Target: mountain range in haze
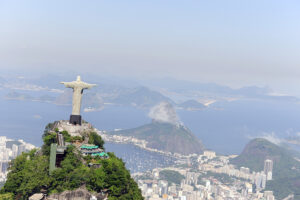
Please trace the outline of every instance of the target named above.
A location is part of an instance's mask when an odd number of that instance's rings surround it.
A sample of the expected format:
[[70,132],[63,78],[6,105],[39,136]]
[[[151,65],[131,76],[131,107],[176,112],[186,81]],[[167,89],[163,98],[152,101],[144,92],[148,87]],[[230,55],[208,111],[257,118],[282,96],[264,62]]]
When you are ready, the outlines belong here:
[[[296,97],[285,95],[280,95],[275,93],[269,88],[264,88],[253,86],[236,89],[212,83],[200,83],[168,79],[162,81],[156,80],[152,82],[146,81],[140,81],[143,83],[133,82],[128,85],[128,81],[121,81],[117,83],[114,79],[91,78],[91,81],[99,85],[91,91],[86,91],[84,106],[98,108],[103,107],[105,103],[110,104],[135,106],[143,108],[149,108],[162,101],[168,101],[180,108],[193,110],[204,109],[204,105],[209,105],[218,102],[229,101],[243,99],[258,99],[280,101],[296,102],[300,100]],[[63,105],[67,105],[71,104],[71,92],[65,89],[58,84],[62,80],[73,80],[69,77],[64,77],[56,75],[41,76],[43,77],[32,78],[18,77],[6,79],[1,76],[0,83],[0,87],[12,90],[7,94],[7,98],[21,100],[36,100],[50,102]],[[45,91],[50,93],[46,96],[42,95],[39,97],[34,97],[25,91]],[[95,98],[92,101],[90,97],[91,95]]]

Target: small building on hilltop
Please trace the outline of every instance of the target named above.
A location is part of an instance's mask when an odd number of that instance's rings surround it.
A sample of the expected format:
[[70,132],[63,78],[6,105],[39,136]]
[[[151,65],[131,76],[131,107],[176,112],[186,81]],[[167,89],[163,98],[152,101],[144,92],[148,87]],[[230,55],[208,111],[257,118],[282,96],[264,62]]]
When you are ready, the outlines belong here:
[[82,154],[83,155],[85,156],[90,155],[94,156],[100,154],[100,153],[104,153],[103,150],[104,149],[99,148],[99,146],[91,144],[84,144],[80,146],[80,150]]
[[92,156],[98,156],[102,158],[108,158],[109,157],[107,153],[106,152],[102,152],[100,153],[93,153]]

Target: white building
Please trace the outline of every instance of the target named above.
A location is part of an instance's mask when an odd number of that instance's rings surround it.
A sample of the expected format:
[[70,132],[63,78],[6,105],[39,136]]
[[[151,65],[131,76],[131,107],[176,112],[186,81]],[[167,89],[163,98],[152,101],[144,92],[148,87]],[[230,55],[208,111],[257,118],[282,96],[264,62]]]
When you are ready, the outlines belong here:
[[212,151],[204,151],[203,155],[209,159],[212,159],[216,157],[216,153]]
[[264,173],[266,174],[267,178],[267,180],[272,180],[272,175],[273,165],[273,161],[269,159],[266,159],[264,163]]

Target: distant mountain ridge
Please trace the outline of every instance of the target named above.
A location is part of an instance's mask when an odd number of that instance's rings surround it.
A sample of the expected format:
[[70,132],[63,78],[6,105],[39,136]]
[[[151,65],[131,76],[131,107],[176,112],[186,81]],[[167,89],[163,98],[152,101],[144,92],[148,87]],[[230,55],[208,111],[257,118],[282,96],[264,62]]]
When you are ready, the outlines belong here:
[[198,102],[199,101],[193,100],[188,100],[182,103],[177,105],[177,107],[188,110],[201,110],[206,108],[207,107],[203,104]]
[[172,100],[156,91],[150,90],[149,88],[143,87],[137,87],[139,88],[134,88],[129,90],[128,92],[121,94],[115,98],[110,100],[114,103],[122,105],[124,104],[127,105],[132,105],[142,107],[151,107],[160,102],[165,101],[169,102],[173,102]]
[[136,128],[124,130],[116,131],[109,132],[109,134],[117,135],[130,136],[136,137],[136,138],[145,140],[148,142],[147,146],[156,149],[168,152],[184,154],[184,155],[196,153],[203,153],[204,147],[202,143],[189,129],[182,125],[177,125],[169,123],[165,123],[154,121],[152,123],[141,126]]
[[[167,78],[149,81],[145,80],[136,81],[130,80],[121,80],[114,78],[96,77],[92,74],[88,80],[99,85],[90,91],[85,92],[88,98],[88,95],[96,97],[92,101],[87,98],[83,99],[84,108],[91,108],[97,110],[104,107],[104,103],[117,105],[134,106],[140,108],[149,108],[162,101],[167,101],[183,109],[190,110],[199,110],[203,109],[201,104],[196,105],[197,101],[201,99],[204,102],[213,100],[213,102],[226,101],[233,99],[250,99],[254,100],[258,99],[274,101],[300,102],[297,97],[277,94],[267,87],[248,86],[237,89],[214,83],[204,83],[179,80]],[[50,74],[41,76],[33,78],[21,77],[0,77],[0,86],[13,90],[23,90],[39,92],[46,91],[50,91],[53,93],[48,97],[37,100],[62,105],[71,105],[71,95],[67,92],[62,93],[65,88],[59,87],[57,83],[63,80],[71,81],[74,76],[69,75],[65,76]],[[13,99],[20,100],[31,100],[36,98],[26,97],[22,92],[19,97]],[[176,104],[183,101],[188,101],[181,104]],[[188,103],[193,105],[184,105]],[[11,94],[6,95],[10,96]]]
[[[96,89],[92,91],[87,91],[85,96],[83,97],[83,101],[84,107],[92,107],[96,108],[103,107],[104,103],[108,103],[112,104],[119,105],[133,106],[141,108],[147,108],[151,107],[160,102],[164,101],[173,102],[172,100],[156,91],[151,90],[145,87],[129,88],[117,89],[119,88],[114,88],[114,91],[111,91],[112,88],[108,87],[109,88],[104,88]],[[72,93],[66,91],[62,95],[58,96],[55,102],[62,105],[71,104]]]

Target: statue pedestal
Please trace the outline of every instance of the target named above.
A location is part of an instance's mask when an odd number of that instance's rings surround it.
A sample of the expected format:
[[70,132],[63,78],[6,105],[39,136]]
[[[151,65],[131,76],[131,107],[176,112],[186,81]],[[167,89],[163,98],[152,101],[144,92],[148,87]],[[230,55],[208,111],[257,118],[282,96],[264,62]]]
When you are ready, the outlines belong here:
[[70,118],[69,123],[75,125],[81,125],[81,115],[71,115]]

